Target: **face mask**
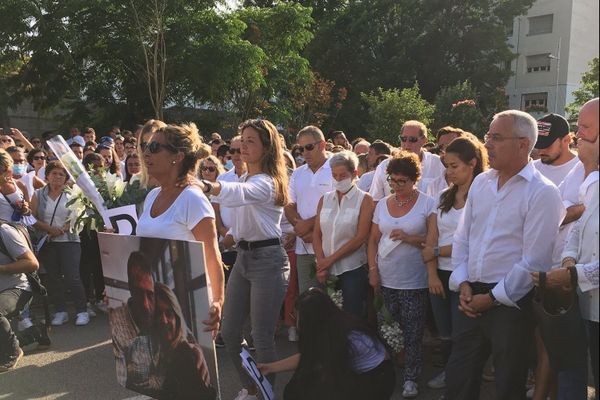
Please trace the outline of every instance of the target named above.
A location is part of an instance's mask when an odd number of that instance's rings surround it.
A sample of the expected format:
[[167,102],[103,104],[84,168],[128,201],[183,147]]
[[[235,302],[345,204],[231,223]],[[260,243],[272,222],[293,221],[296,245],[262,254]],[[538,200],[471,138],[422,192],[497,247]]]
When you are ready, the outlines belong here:
[[225,169],[229,170],[233,168],[234,166],[233,162],[232,160],[228,160],[225,164],[225,166],[224,164]]
[[13,164],[13,175],[16,176],[22,176],[26,174],[27,172],[27,165],[25,164]]
[[352,178],[348,178],[341,181],[338,181],[334,180],[334,186],[336,190],[342,193],[346,193],[347,192],[352,188],[353,182]]

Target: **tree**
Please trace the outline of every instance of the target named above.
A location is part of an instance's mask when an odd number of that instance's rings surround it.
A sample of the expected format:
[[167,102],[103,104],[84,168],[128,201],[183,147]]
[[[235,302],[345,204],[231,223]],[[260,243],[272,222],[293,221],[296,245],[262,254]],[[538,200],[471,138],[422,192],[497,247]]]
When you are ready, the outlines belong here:
[[366,130],[370,137],[374,139],[381,139],[392,144],[397,143],[401,127],[407,120],[419,120],[428,126],[432,121],[435,107],[422,98],[419,90],[419,86],[416,82],[413,87],[401,90],[397,89],[385,90],[379,87],[376,92],[368,94],[362,93],[361,97],[368,107],[369,122],[366,126]]
[[344,131],[361,133],[363,126],[360,93],[369,93],[378,87],[391,88],[408,88],[416,81],[420,83],[421,93],[426,100],[432,102],[440,89],[469,79],[473,87],[479,94],[477,102],[485,116],[491,113],[497,102],[497,88],[504,87],[510,74],[503,66],[515,57],[506,40],[508,27],[516,16],[521,15],[531,6],[533,0],[505,0],[501,1],[479,0],[435,0],[425,1],[403,0],[351,1],[329,20],[322,20],[314,40],[309,47],[309,58],[314,69],[327,79],[334,80],[338,85],[348,88],[349,96],[339,118],[345,122]]
[[468,80],[450,87],[442,88],[436,97],[435,102],[434,127],[437,129],[449,125],[469,131],[481,137],[484,135],[483,128],[485,120],[477,102],[479,96]]
[[579,110],[587,101],[599,96],[599,58],[595,57],[589,64],[590,70],[583,74],[581,80],[581,87],[574,91],[573,94],[575,100],[566,107],[567,112],[571,118],[575,118],[578,116]]

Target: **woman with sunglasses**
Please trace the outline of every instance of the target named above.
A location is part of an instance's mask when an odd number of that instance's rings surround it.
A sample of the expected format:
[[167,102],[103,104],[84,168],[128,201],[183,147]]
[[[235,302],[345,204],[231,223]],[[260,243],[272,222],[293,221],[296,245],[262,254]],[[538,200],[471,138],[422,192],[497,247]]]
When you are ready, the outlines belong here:
[[42,149],[32,149],[27,155],[27,159],[28,163],[32,166],[34,170],[28,173],[38,177],[45,180],[45,168],[47,160],[47,153]]
[[204,243],[206,270],[211,283],[211,293],[212,303],[208,319],[203,321],[206,326],[205,331],[212,331],[214,337],[217,333],[221,317],[221,311],[223,300],[224,282],[221,258],[218,249],[214,211],[207,198],[196,186],[178,184],[184,177],[196,175],[198,160],[209,155],[206,146],[202,144],[195,124],[183,125],[168,125],[157,130],[144,148],[144,161],[148,174],[158,182],[159,186],[151,191],[145,199],[144,208],[137,227],[137,236],[190,241],[200,241]]
[[225,172],[223,165],[217,157],[211,155],[204,159],[200,163],[200,178],[213,183],[217,181],[217,177]]
[[[252,333],[259,362],[267,363],[277,360],[274,338],[276,324],[288,284],[289,261],[280,239],[282,235],[280,224],[284,207],[288,202],[288,176],[280,138],[274,125],[267,120],[250,120],[240,124],[241,144],[241,159],[246,162],[248,173],[240,178],[240,182],[215,182],[201,181],[196,184],[208,195],[214,195],[219,204],[234,209],[235,216],[231,230],[238,247],[238,255],[228,281],[224,312],[226,316],[221,333],[233,363],[237,368],[244,387],[235,400],[257,400],[258,390],[241,365],[240,354],[243,327],[249,315],[251,317]],[[272,383],[275,377],[269,374],[268,378]]]
[[144,124],[137,139],[138,141],[138,154],[140,157],[141,165],[142,169],[139,175],[140,187],[143,188],[149,188],[158,186],[158,182],[156,180],[149,176],[145,165],[144,152],[145,148],[152,138],[155,132],[162,128],[166,127],[165,123],[159,120],[150,119]]
[[388,183],[394,193],[380,200],[375,209],[368,247],[369,279],[371,286],[382,294],[386,307],[403,329],[406,356],[405,361],[403,397],[412,398],[418,395],[417,380],[422,370],[423,358],[422,340],[425,326],[428,287],[427,270],[421,256],[422,245],[425,241],[428,230],[432,229],[435,219],[435,200],[419,191],[416,186],[421,174],[421,164],[417,154],[402,151],[387,164]]

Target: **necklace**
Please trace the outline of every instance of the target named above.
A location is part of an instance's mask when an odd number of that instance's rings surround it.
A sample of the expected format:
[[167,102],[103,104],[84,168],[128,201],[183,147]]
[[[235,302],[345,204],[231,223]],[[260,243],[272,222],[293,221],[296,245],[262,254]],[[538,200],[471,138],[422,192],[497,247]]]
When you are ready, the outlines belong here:
[[396,194],[394,197],[394,199],[398,207],[400,207],[400,208],[408,204],[412,201],[418,191],[414,190],[413,191],[409,197],[404,200],[399,200]]

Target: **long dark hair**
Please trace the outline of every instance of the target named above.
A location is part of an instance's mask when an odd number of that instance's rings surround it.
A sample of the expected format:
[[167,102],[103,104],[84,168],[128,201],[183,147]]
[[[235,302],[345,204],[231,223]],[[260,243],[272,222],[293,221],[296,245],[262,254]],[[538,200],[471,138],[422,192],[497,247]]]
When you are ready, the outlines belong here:
[[[446,154],[451,153],[456,154],[463,163],[467,164],[475,159],[476,164],[473,170],[473,179],[488,168],[488,158],[487,151],[483,144],[475,137],[471,138],[467,136],[463,136],[455,139],[446,147]],[[450,211],[454,204],[459,187],[453,183],[441,194],[439,208],[442,213]]]
[[331,383],[335,388],[337,383],[347,382],[348,378],[355,374],[352,369],[352,358],[349,335],[352,331],[357,331],[371,337],[375,344],[379,340],[376,334],[360,319],[339,309],[327,294],[318,289],[312,288],[300,295],[296,304],[299,335],[300,333],[299,348],[301,358],[297,373],[310,374],[318,370],[319,378],[324,382]]

